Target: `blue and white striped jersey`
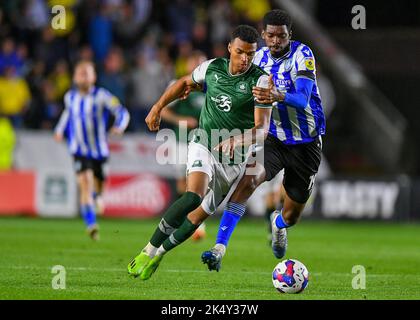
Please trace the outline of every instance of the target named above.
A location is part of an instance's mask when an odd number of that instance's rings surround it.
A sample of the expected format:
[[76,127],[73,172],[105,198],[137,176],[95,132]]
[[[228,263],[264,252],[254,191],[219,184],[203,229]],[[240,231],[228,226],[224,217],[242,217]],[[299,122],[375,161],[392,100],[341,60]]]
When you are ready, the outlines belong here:
[[295,83],[298,78],[302,77],[313,80],[314,83],[308,105],[303,109],[289,106],[284,103],[276,103],[273,109],[270,125],[269,133],[280,140],[285,144],[291,145],[296,144],[312,142],[317,136],[325,134],[325,117],[323,111],[320,95],[316,81],[315,72],[316,74],[314,55],[309,47],[297,41],[290,41],[290,51],[277,59],[272,57],[268,47],[264,47],[258,50],[254,58],[253,63],[261,67],[268,73],[273,75],[273,80],[277,89],[283,92],[296,93]]
[[122,106],[118,99],[107,90],[103,88],[96,87],[92,87],[88,94],[84,95],[80,93],[77,89],[72,89],[67,92],[64,97],[65,108],[55,129],[55,132],[66,136],[67,142],[72,155],[86,157],[92,159],[101,160],[109,157],[109,150],[107,140],[107,128],[110,112],[115,116],[114,126],[124,131],[128,125],[130,117],[126,108]]

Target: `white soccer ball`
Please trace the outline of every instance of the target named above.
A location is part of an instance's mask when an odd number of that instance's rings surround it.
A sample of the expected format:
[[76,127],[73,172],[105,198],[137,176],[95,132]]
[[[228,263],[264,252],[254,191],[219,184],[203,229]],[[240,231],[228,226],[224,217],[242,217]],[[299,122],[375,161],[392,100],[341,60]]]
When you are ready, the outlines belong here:
[[303,291],[307,286],[309,278],[309,274],[308,270],[304,264],[297,260],[293,259],[288,259],[282,261],[276,265],[272,273],[272,279],[274,287],[281,293],[299,293]]

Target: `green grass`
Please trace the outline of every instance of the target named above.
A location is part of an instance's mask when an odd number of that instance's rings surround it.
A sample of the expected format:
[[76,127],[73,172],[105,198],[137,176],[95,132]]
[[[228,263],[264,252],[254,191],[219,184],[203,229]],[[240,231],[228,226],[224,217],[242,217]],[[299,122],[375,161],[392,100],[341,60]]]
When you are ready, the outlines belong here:
[[[298,295],[279,294],[272,286],[271,273],[277,262],[267,244],[265,223],[261,220],[243,219],[234,234],[220,272],[209,272],[200,260],[201,252],[211,247],[217,231],[218,219],[211,219],[207,224],[207,238],[197,243],[190,240],[168,254],[153,277],[146,282],[128,277],[126,266],[148,240],[159,220],[116,220],[102,219],[101,224],[101,240],[95,244],[87,237],[81,220],[62,220],[19,218],[0,218],[0,299],[201,299],[272,299],[276,300],[299,299],[420,299],[420,225],[396,224],[368,222],[316,222],[304,220],[289,231],[289,249],[286,257],[300,260],[308,267],[310,274],[309,285],[303,293]],[[66,270],[66,290],[53,290],[51,284],[53,277],[51,267],[62,264]],[[363,265],[366,270],[366,290],[356,290],[352,289],[352,269],[353,265]]]

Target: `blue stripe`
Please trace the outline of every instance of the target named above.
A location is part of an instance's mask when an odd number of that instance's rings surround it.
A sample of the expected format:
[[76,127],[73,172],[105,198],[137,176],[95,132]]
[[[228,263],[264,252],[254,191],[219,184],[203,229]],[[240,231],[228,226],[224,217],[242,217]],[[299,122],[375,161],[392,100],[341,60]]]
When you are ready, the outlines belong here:
[[263,57],[260,62],[259,64],[260,68],[261,66],[267,64],[268,60],[268,50],[266,51],[264,51]]
[[103,157],[101,151],[99,140],[98,123],[97,112],[98,114],[98,106],[96,105],[96,101],[98,90],[98,88],[95,88],[93,92],[93,104],[92,111],[93,127],[95,140],[95,144],[98,154],[98,158],[100,159]]
[[80,108],[80,115],[82,127],[83,137],[84,142],[87,147],[87,155],[85,156],[91,157],[91,152],[89,144],[86,126],[86,121],[90,120],[88,119],[87,118],[85,112],[85,102],[83,97],[81,97]]
[[[279,138],[278,135],[277,128],[274,122],[273,118],[273,114],[272,112],[271,118],[269,132],[270,134],[277,138]],[[277,106],[276,108],[278,108]]]
[[81,155],[81,150],[80,146],[77,142],[76,133],[76,126],[75,122],[76,120],[74,116],[73,109],[74,103],[74,99],[77,91],[73,90],[72,91],[70,99],[70,115],[69,115],[71,119],[71,128],[69,131],[69,142],[70,146],[74,141],[76,144],[76,149],[75,154],[77,155]]
[[[293,135],[290,120],[288,114],[286,105],[283,103],[279,103],[278,106],[281,122],[282,127],[285,133],[286,138],[286,142],[291,141],[293,141]],[[284,72],[282,73],[284,81],[285,80],[290,80],[291,82],[290,72]],[[274,76],[277,80],[278,76],[278,70],[280,65],[278,63],[278,66],[276,72]],[[292,87],[290,91],[294,91],[294,87]]]
[[301,135],[302,139],[305,140],[306,138],[310,138],[308,126],[308,121],[305,113],[304,110],[298,108],[297,110],[296,108],[297,114],[297,116],[299,124]]

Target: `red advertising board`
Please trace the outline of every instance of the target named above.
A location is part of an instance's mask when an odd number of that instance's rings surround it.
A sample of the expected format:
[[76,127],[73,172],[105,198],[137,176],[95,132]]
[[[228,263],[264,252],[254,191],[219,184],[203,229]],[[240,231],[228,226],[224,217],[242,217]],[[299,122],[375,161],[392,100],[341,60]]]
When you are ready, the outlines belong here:
[[168,205],[171,200],[171,189],[167,180],[161,178],[153,174],[145,173],[143,174],[121,174],[109,176],[104,194],[105,210],[104,215],[110,217],[151,217],[161,215]]
[[33,172],[19,171],[11,171],[1,172],[0,170],[0,214],[25,214],[34,215],[36,214],[35,193],[35,176]]

